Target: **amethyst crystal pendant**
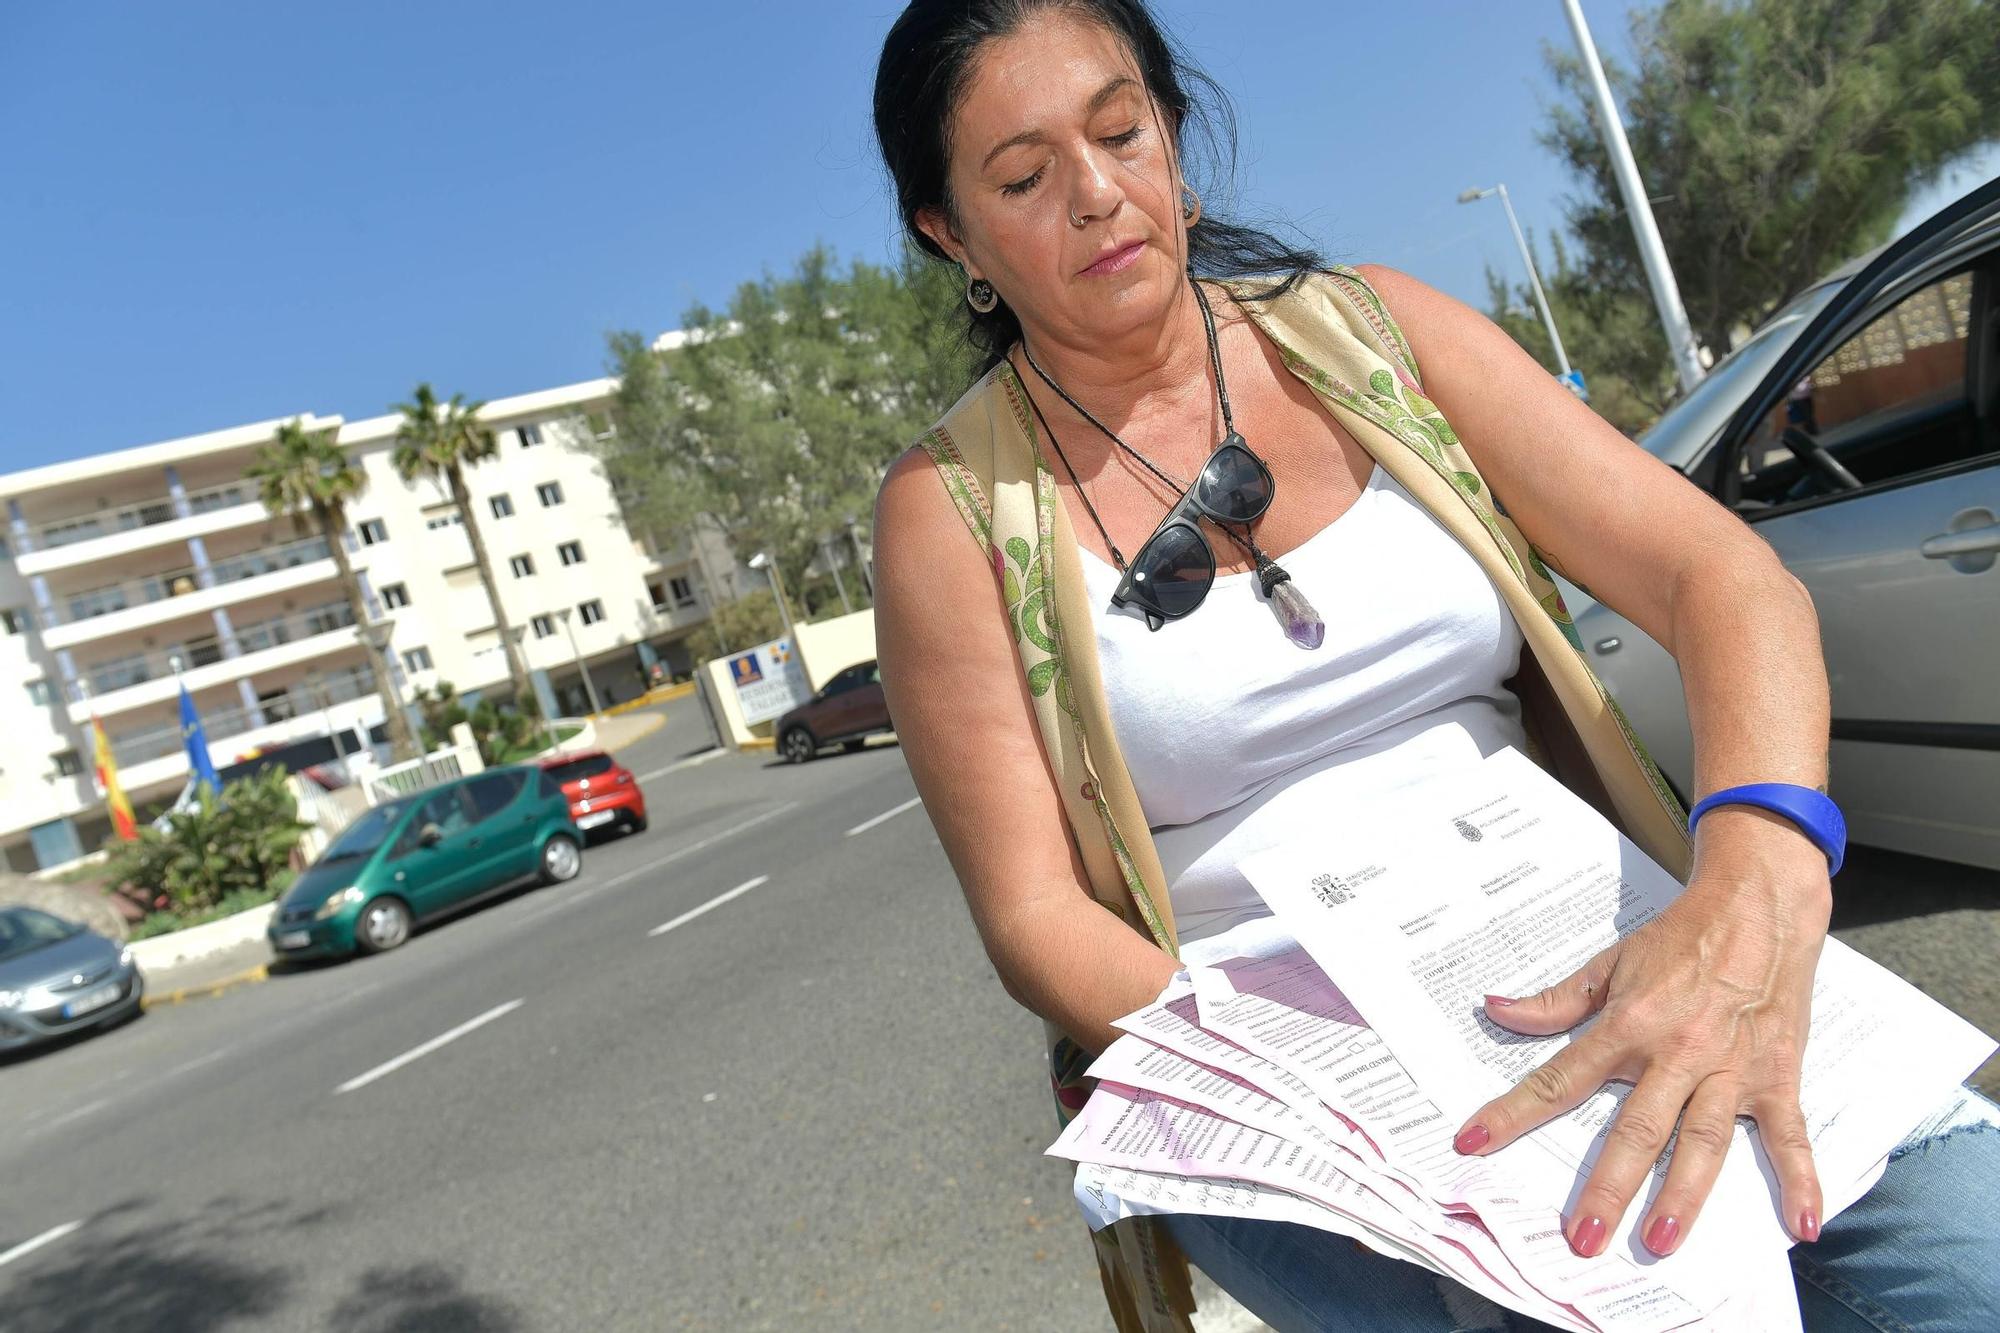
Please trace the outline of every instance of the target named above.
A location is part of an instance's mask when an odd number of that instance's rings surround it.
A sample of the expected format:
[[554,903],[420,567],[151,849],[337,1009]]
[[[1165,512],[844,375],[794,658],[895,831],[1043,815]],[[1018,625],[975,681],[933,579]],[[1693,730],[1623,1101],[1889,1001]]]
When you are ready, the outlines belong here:
[[1325,638],[1325,623],[1284,569],[1260,556],[1257,573],[1260,586],[1291,641],[1303,648],[1310,650],[1320,648]]

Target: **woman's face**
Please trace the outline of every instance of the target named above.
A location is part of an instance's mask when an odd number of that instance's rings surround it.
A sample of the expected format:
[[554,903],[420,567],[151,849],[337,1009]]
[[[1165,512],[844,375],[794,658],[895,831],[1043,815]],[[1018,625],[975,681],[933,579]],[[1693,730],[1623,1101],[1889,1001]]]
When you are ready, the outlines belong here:
[[926,209],[918,224],[966,269],[969,277],[988,280],[1030,333],[1074,345],[1100,342],[1161,320],[1183,281],[1185,242],[1172,146],[1129,52],[1112,32],[1058,8],[1033,16],[1008,37],[994,39],[979,53],[951,129],[949,173],[954,216]]

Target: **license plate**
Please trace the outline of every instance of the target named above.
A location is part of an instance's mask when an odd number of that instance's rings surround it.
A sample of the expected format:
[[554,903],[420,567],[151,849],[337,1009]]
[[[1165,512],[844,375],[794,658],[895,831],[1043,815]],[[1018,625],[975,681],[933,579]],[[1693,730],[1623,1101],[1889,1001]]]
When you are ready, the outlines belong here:
[[73,1018],[105,1007],[113,1003],[119,998],[122,987],[119,983],[113,983],[89,992],[63,1006],[63,1013],[66,1018]]
[[277,938],[278,948],[285,949],[303,948],[310,943],[310,933],[306,931],[292,931],[281,933]]
[[612,820],[615,816],[615,812],[603,811],[581,816],[575,821],[580,829],[589,829],[602,825]]

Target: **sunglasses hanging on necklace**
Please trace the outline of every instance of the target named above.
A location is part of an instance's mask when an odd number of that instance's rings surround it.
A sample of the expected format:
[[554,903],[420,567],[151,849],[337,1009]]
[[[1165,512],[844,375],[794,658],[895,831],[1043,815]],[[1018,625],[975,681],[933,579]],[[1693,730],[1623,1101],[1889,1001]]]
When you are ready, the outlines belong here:
[[1112,600],[1116,606],[1137,605],[1155,633],[1168,621],[1191,615],[1212,589],[1216,568],[1215,554],[1199,523],[1205,517],[1252,556],[1259,587],[1290,640],[1304,649],[1317,649],[1324,641],[1325,624],[1285,570],[1263,553],[1256,543],[1250,526],[1269,509],[1275,490],[1274,477],[1234,428],[1212,313],[1206,297],[1191,271],[1187,277],[1201,311],[1225,434],[1192,483],[1184,483],[1153,464],[1074,399],[1040,366],[1023,340],[1022,353],[1038,378],[1085,420],[1153,474],[1181,493],[1129,566],[1110,537],[1033,394],[1028,395],[1032,409],[1123,575]]

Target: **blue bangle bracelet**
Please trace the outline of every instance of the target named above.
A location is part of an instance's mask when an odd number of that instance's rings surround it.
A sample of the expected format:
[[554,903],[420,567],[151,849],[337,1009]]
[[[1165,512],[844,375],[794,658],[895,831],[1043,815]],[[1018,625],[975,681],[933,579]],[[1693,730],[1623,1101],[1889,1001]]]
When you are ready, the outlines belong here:
[[1692,834],[1699,819],[1711,809],[1725,805],[1747,805],[1769,810],[1794,823],[1829,859],[1829,877],[1838,872],[1843,862],[1846,843],[1846,825],[1840,809],[1826,794],[1815,789],[1792,783],[1753,783],[1722,789],[1702,798],[1689,813],[1688,828]]

